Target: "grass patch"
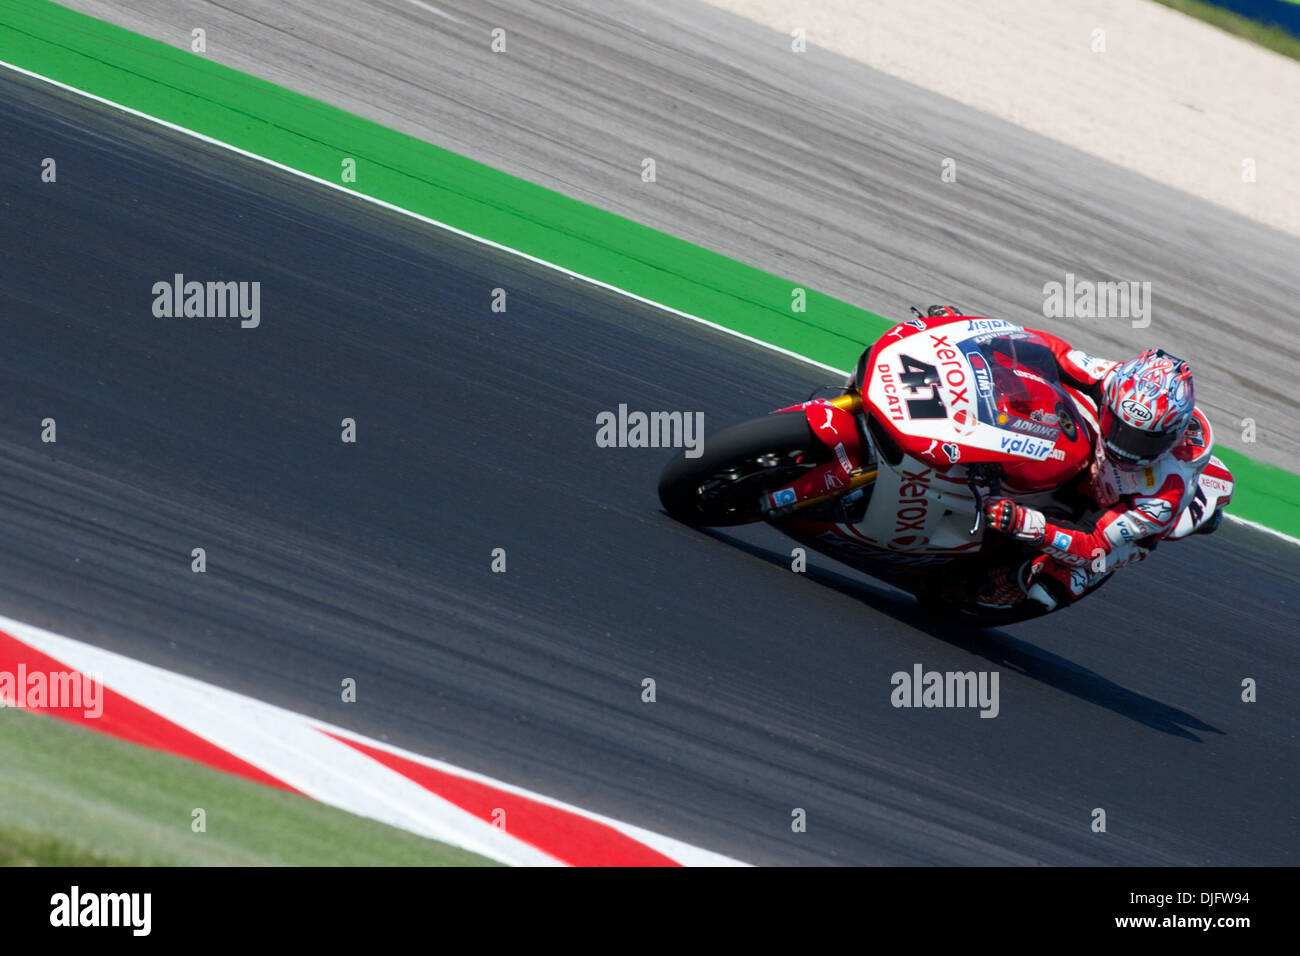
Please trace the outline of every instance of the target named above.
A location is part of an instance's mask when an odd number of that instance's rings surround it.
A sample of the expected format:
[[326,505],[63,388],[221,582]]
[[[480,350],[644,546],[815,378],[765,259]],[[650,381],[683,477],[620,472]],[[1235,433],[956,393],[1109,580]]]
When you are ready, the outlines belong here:
[[59,838],[6,826],[0,826],[0,866],[10,867],[25,866],[52,866],[65,867],[112,866],[116,867],[140,865],[140,861],[110,856],[79,846],[71,844]]
[[[83,866],[267,865],[272,866],[390,865],[409,866],[495,865],[483,857],[287,793],[55,719],[10,708],[0,708],[0,859],[0,865]],[[191,832],[193,809],[206,811],[206,833]]]
[[1200,0],[1153,0],[1158,3],[1273,51],[1296,60],[1300,60],[1300,39],[1279,27],[1266,25],[1231,11]]

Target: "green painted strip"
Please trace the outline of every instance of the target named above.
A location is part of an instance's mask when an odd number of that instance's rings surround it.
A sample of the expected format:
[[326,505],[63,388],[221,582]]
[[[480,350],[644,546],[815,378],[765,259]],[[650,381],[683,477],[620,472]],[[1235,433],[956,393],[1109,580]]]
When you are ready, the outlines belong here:
[[[888,327],[887,321],[817,292],[808,292],[806,314],[791,312],[793,283],[499,172],[465,158],[192,54],[46,2],[4,0],[0,52],[7,61],[339,184],[343,157],[357,159],[357,189],[373,196],[792,350],[797,348],[839,368],[853,364],[864,343]],[[658,187],[640,182],[639,168],[629,170],[629,189]]]
[[[355,190],[834,367],[851,368],[863,348],[893,324],[890,320],[807,288],[804,312],[793,311],[795,283],[505,174],[471,160],[206,59],[42,0],[0,0],[0,59],[340,185],[343,159],[356,159]],[[1241,480],[1233,512],[1300,537],[1300,477],[1236,455],[1232,467]],[[637,170],[629,170],[629,189],[656,187],[641,182]]]
[[1300,477],[1279,467],[1259,462],[1235,451],[1215,445],[1215,453],[1233,473],[1235,484],[1233,499],[1228,511],[1239,516],[1295,537],[1300,537]]

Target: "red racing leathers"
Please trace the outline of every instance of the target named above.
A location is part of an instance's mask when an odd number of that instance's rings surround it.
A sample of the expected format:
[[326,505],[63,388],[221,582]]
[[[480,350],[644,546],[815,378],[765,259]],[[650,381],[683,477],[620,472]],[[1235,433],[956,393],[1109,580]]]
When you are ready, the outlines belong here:
[[1078,524],[1066,524],[1047,519],[1042,513],[1005,499],[990,501],[985,508],[990,527],[1009,533],[1043,552],[1043,556],[1031,563],[1022,581],[1030,597],[1051,607],[1071,603],[1111,571],[1145,558],[1156,542],[1175,527],[1178,517],[1194,495],[1200,473],[1210,461],[1212,440],[1210,425],[1198,408],[1185,432],[1171,450],[1144,468],[1122,469],[1106,456],[1096,436],[1096,418],[1107,376],[1121,364],[1091,357],[1050,333],[1032,330],[1048,342],[1056,359],[1063,383],[1077,394],[1094,436],[1094,455],[1089,474],[1081,478],[1080,490],[1098,508]]

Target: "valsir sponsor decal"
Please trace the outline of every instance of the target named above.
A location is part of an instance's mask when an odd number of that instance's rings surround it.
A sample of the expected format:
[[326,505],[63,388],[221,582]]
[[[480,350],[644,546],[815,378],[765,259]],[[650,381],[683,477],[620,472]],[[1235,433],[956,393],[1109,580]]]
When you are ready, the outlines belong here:
[[1002,436],[1001,441],[1001,450],[1010,454],[1041,461],[1047,458],[1052,452],[1054,448],[1054,442],[1041,441],[1028,437]]

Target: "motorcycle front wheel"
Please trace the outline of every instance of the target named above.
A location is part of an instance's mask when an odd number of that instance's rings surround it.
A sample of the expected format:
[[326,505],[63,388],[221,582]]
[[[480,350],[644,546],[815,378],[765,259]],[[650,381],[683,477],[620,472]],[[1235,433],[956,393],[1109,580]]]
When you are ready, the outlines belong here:
[[724,429],[705,440],[703,453],[696,459],[680,453],[664,468],[658,488],[661,504],[670,517],[692,526],[733,526],[757,521],[763,516],[762,496],[795,480],[802,473],[830,460],[832,452],[813,435],[803,411],[775,413]]

